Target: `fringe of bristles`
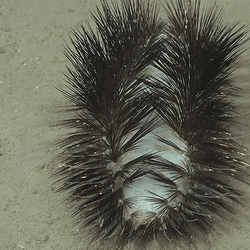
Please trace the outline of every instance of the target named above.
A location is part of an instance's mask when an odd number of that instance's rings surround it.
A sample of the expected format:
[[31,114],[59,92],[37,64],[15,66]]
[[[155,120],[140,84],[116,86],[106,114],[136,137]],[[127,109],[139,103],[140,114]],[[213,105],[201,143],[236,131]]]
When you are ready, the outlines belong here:
[[[60,187],[59,191],[70,190],[69,203],[74,205],[77,222],[84,228],[93,227],[94,233],[93,241],[110,239],[114,234],[123,246],[130,241],[144,243],[161,236],[168,240],[181,237],[191,238],[199,231],[206,233],[212,229],[216,216],[227,218],[228,213],[235,213],[230,201],[243,205],[242,193],[233,187],[232,180],[249,183],[248,166],[244,159],[244,148],[237,144],[230,132],[234,119],[235,108],[229,97],[237,91],[233,86],[230,78],[243,51],[242,46],[247,40],[244,26],[224,26],[221,22],[221,12],[216,5],[206,9],[200,8],[200,0],[170,2],[165,4],[166,20],[159,20],[157,5],[148,1],[132,0],[121,0],[121,5],[115,4],[110,5],[102,0],[102,11],[98,9],[92,16],[97,28],[97,34],[82,27],[72,30],[72,39],[73,49],[67,46],[65,54],[73,66],[67,73],[68,90],[61,90],[73,104],[72,110],[77,113],[77,117],[63,121],[62,125],[75,129],[60,145],[63,150],[59,157],[62,164],[58,171]],[[154,181],[165,195],[161,195],[149,190],[144,203],[156,206],[150,211],[144,211],[137,208],[138,197],[128,194],[129,188],[144,178]],[[180,155],[182,160],[178,163],[164,157],[164,151],[157,151],[153,144],[160,145]],[[154,138],[150,150],[139,153],[146,139]],[[157,132],[166,128],[179,143],[169,138],[167,134]]]

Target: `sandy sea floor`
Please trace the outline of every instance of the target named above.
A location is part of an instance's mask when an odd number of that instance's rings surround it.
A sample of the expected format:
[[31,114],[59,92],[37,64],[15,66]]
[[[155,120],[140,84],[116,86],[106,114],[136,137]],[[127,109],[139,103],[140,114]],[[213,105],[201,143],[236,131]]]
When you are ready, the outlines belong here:
[[[81,22],[91,25],[89,10],[100,4],[98,0],[3,0],[0,3],[0,105],[1,109],[0,126],[0,249],[9,250],[19,249],[18,244],[23,243],[25,249],[60,250],[87,250],[105,249],[99,242],[91,246],[88,245],[91,235],[86,232],[80,232],[77,226],[73,226],[73,221],[68,207],[65,201],[66,194],[56,194],[52,183],[54,179],[52,174],[55,168],[54,159],[57,152],[54,144],[56,140],[61,138],[67,131],[54,126],[59,119],[65,118],[67,114],[57,112],[59,107],[67,104],[66,100],[56,88],[65,85],[62,72],[66,72],[65,64],[69,64],[62,52],[64,40],[69,41],[68,35],[70,28]],[[170,243],[169,247],[149,246],[149,249],[164,249],[246,250],[250,248],[250,187],[242,185],[248,202],[246,208],[238,208],[238,214],[233,221],[230,217],[223,225],[225,230],[217,229],[212,234],[201,240],[195,245],[174,246]],[[240,105],[240,111],[245,114],[240,118],[241,130],[237,133],[240,142],[243,142],[250,150],[250,117],[249,113],[250,99],[250,50],[244,54],[240,67],[235,73],[236,85],[242,88],[242,94],[237,101]],[[245,24],[250,25],[250,0],[218,0],[219,4],[224,6],[224,18],[226,23],[241,21]],[[202,0],[206,4],[214,3],[213,0],[207,1]],[[111,248],[107,244],[106,249]]]

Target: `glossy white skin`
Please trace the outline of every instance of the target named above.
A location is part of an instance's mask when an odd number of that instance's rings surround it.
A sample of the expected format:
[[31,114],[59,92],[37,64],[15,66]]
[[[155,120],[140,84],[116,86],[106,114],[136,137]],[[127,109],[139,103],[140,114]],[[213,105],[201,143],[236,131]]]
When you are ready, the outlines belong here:
[[[175,135],[169,128],[165,126],[161,126],[156,129],[152,132],[146,135],[142,140],[140,144],[140,148],[131,152],[129,152],[123,160],[123,164],[132,160],[144,154],[149,153],[155,153],[159,156],[167,160],[176,164],[184,166],[183,163],[187,161],[184,155],[180,155],[180,152],[167,145],[157,140],[156,134],[165,138],[173,142],[185,151],[185,143],[179,139]],[[152,179],[150,175],[146,175],[134,180],[129,187],[124,189],[124,194],[125,198],[133,198],[134,203],[133,207],[126,216],[131,217],[129,216],[135,212],[142,212],[140,213],[150,212],[157,213],[157,206],[154,202],[147,200],[148,197],[157,197],[157,195],[166,198],[171,194],[171,190],[169,190],[169,195],[167,189],[162,187],[158,181]],[[159,170],[161,173],[172,180],[174,179],[173,175],[166,171],[164,172]],[[157,171],[158,170],[156,166],[147,166]],[[155,196],[149,192],[152,192],[156,194]]]

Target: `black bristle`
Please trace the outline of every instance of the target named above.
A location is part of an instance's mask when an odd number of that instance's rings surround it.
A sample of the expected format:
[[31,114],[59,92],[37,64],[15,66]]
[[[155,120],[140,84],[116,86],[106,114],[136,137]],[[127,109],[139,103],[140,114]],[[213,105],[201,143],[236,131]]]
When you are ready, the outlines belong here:
[[197,232],[209,232],[213,227],[217,216],[226,219],[229,214],[236,213],[232,203],[244,205],[242,192],[233,187],[234,180],[249,184],[249,164],[245,162],[244,148],[237,143],[231,133],[231,127],[235,120],[236,108],[231,100],[236,90],[231,79],[233,73],[237,66],[247,40],[245,27],[237,25],[229,26],[222,25],[222,10],[218,10],[217,5],[202,10],[201,0],[169,2],[165,4],[166,17],[161,21],[158,16],[158,6],[150,1],[125,0],[109,5],[106,0],[101,0],[102,10],[98,9],[91,14],[98,31],[87,30],[82,26],[72,31],[71,41],[73,48],[67,45],[64,53],[74,67],[66,74],[68,90],[59,89],[72,103],[70,110],[76,114],[74,118],[63,121],[62,125],[75,130],[58,144],[62,149],[59,159],[63,162],[57,173],[59,177],[59,191],[70,190],[69,201],[75,209],[73,214],[82,228],[93,227],[94,232],[93,241],[115,239],[123,246],[132,241],[141,246],[161,236],[168,241],[181,238],[192,239]]

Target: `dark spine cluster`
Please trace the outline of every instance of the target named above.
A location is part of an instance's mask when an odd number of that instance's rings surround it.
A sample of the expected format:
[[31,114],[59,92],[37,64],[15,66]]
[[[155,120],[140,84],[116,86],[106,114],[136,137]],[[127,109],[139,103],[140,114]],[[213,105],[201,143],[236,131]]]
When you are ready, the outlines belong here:
[[[161,235],[168,240],[180,237],[192,237],[197,231],[206,232],[210,231],[217,216],[225,217],[234,212],[231,201],[243,205],[242,193],[233,187],[234,180],[248,183],[248,165],[244,159],[244,149],[232,138],[231,127],[234,121],[235,108],[230,98],[236,91],[231,80],[231,76],[243,51],[241,46],[247,41],[245,28],[237,25],[228,27],[223,25],[221,19],[221,11],[217,11],[217,5],[204,9],[200,6],[200,0],[170,2],[165,4],[165,17],[160,21],[157,6],[149,1],[125,0],[110,5],[102,0],[102,11],[98,9],[92,16],[98,32],[82,27],[72,30],[72,40],[73,48],[67,45],[65,53],[72,65],[67,74],[68,89],[60,89],[72,103],[72,110],[76,114],[75,118],[65,120],[61,124],[75,130],[59,143],[62,150],[59,157],[62,164],[58,172],[60,186],[59,191],[70,190],[69,203],[73,205],[77,222],[84,228],[93,227],[94,233],[93,240],[105,240],[116,237],[123,245],[131,241],[144,243]],[[133,195],[138,189],[142,194],[147,184],[147,195]],[[174,152],[175,161],[167,155],[167,151]],[[141,209],[138,204],[143,204],[147,209]],[[151,181],[155,187],[148,186]],[[149,149],[144,146],[149,143]]]

